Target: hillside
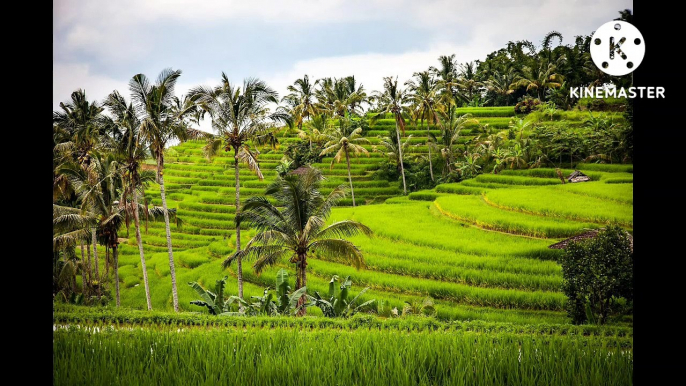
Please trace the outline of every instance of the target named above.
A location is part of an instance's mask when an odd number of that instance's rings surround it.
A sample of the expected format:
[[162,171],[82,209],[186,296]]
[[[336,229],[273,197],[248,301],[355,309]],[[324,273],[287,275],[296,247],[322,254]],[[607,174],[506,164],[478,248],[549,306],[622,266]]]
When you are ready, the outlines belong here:
[[[354,294],[366,286],[371,288],[362,298],[383,301],[387,308],[402,309],[404,302],[419,302],[428,295],[435,300],[439,319],[479,320],[519,323],[567,323],[563,307],[566,298],[559,290],[561,279],[560,267],[554,260],[559,252],[547,246],[585,230],[615,221],[629,229],[633,226],[633,176],[630,165],[578,165],[594,182],[562,185],[552,169],[504,170],[497,175],[485,174],[460,183],[439,185],[434,190],[411,193],[408,197],[400,197],[402,186],[372,179],[371,175],[382,159],[382,153],[372,152],[373,143],[367,146],[371,156],[352,161],[351,168],[358,207],[335,208],[329,220],[354,219],[372,227],[374,238],[358,237],[352,239],[364,253],[368,268],[359,270],[317,256],[309,261],[308,289],[324,291],[332,274],[352,277]],[[227,289],[230,294],[236,294],[235,267],[223,271],[221,261],[235,249],[233,155],[223,152],[210,162],[202,156],[202,141],[190,141],[169,149],[166,156],[165,181],[169,206],[177,209],[183,226],[171,225],[181,309],[188,311],[201,311],[188,303],[198,297],[186,283],[195,280],[207,287],[228,274]],[[154,310],[172,309],[168,258],[163,222],[148,222],[148,230],[143,235]],[[132,225],[128,240],[122,243],[119,257],[122,286],[121,306],[145,309],[145,300],[139,256]],[[287,144],[299,140],[292,135],[279,138],[280,148],[261,150],[259,163],[266,180],[261,181],[247,170],[241,168],[241,201],[259,194],[277,176],[274,170]],[[249,263],[244,265],[245,296],[260,295],[264,287],[273,285],[275,267],[260,276],[255,275]],[[348,184],[344,162],[329,168],[331,158],[325,158],[318,166],[327,178],[324,194],[339,184]],[[370,140],[393,125],[392,119],[378,121],[367,134]],[[489,126],[497,128],[503,113],[483,110],[480,122],[490,120]],[[145,192],[154,204],[160,204],[158,187],[152,186]],[[419,131],[407,130],[419,144],[427,139]],[[242,240],[248,240],[255,232],[248,230],[242,232]],[[419,154],[426,150],[419,146],[412,149],[412,153]],[[316,315],[318,308],[307,311]]]

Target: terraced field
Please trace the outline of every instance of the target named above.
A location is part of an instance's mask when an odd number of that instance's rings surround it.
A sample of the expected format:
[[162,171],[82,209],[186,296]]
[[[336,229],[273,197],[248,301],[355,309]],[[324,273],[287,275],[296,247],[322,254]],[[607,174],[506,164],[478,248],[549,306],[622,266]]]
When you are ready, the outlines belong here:
[[[375,234],[372,238],[362,236],[351,239],[364,251],[367,269],[357,270],[334,260],[313,256],[308,267],[308,289],[324,292],[332,275],[352,276],[354,294],[366,286],[370,287],[362,299],[376,299],[388,306],[402,309],[404,302],[419,302],[428,295],[435,299],[439,320],[482,320],[523,324],[568,322],[564,309],[565,297],[560,291],[561,271],[555,259],[561,252],[547,247],[574,234],[615,221],[629,229],[633,227],[633,170],[631,166],[610,166],[580,165],[580,169],[593,178],[592,182],[562,185],[552,169],[504,171],[497,175],[486,174],[457,184],[439,185],[435,190],[412,193],[409,197],[400,197],[400,185],[372,179],[371,173],[382,160],[380,153],[372,152],[369,144],[370,156],[351,161],[357,207],[334,208],[330,220],[354,219],[371,227]],[[190,141],[168,150],[166,158],[165,179],[169,206],[177,209],[183,226],[171,225],[181,309],[188,311],[201,311],[188,303],[198,297],[186,283],[194,280],[208,287],[224,275],[228,275],[227,287],[230,294],[237,293],[234,269],[222,270],[221,261],[235,249],[233,155],[224,152],[210,162],[202,156],[202,142]],[[150,280],[153,309],[172,310],[168,260],[163,222],[150,222],[143,238]],[[120,275],[123,281],[121,300],[124,307],[145,309],[145,301],[139,257],[132,226],[129,237],[120,250]],[[249,171],[241,169],[241,201],[259,194],[276,176],[274,169],[281,158],[286,144],[297,139],[281,136],[279,149],[261,149],[260,164],[265,180],[261,181]],[[268,269],[258,277],[248,263],[244,264],[245,296],[261,295],[264,287],[271,286],[278,267]],[[329,168],[331,157],[317,165],[328,179],[324,184],[324,194],[340,184],[348,184],[344,162]],[[494,127],[500,118],[510,121],[502,108],[486,114],[476,110],[480,120],[491,120]],[[368,134],[372,138],[393,125],[393,119],[379,120]],[[145,194],[160,205],[158,188],[152,186]],[[408,130],[421,143],[426,140],[426,130]],[[254,231],[242,230],[242,241],[253,237]],[[413,148],[411,152],[422,153],[422,146]],[[312,308],[307,313],[318,314],[320,310]],[[343,205],[351,205],[351,199],[345,199]]]

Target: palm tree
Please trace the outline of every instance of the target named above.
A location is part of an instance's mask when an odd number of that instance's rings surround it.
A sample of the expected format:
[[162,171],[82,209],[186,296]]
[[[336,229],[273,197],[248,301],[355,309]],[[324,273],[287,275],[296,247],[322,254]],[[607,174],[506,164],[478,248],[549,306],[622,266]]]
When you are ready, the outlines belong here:
[[[236,216],[240,215],[240,189],[239,164],[244,164],[262,180],[263,176],[257,160],[258,153],[250,149],[248,142],[251,141],[257,144],[262,144],[270,138],[270,122],[291,122],[289,116],[280,109],[271,114],[267,107],[267,103],[278,103],[278,94],[264,82],[258,79],[250,78],[244,80],[242,88],[231,83],[223,72],[221,84],[213,88],[201,87],[196,87],[189,92],[190,98],[204,111],[208,112],[212,119],[212,127],[217,132],[217,136],[208,136],[208,144],[204,147],[205,155],[209,158],[213,157],[223,145],[224,151],[234,151],[235,195]],[[242,264],[239,257],[237,264],[238,295],[242,300],[243,294]],[[240,228],[240,223],[236,222],[236,250],[241,251]]]
[[409,135],[402,143],[399,150],[398,145],[397,138],[392,135],[388,137],[381,137],[379,144],[383,147],[383,151],[375,147],[375,150],[383,153],[386,157],[397,165],[397,169],[400,169],[401,160],[399,155],[405,153],[408,147],[412,146],[411,141],[412,135]]
[[[104,108],[96,102],[89,102],[84,90],[79,89],[71,94],[71,102],[60,103],[61,111],[53,111],[53,202],[60,201],[65,205],[76,206],[76,197],[67,175],[60,171],[62,167],[66,166],[70,167],[75,166],[87,170],[90,163],[91,156],[101,148],[101,140],[104,136],[105,130],[105,117],[102,113]],[[90,283],[92,279],[91,264],[90,241],[88,241],[88,261],[86,265]],[[99,276],[99,265],[96,259],[96,275]],[[83,245],[81,247],[83,253]]]
[[[397,76],[395,80],[391,77],[384,77],[384,92],[377,92],[375,97],[379,102],[379,107],[381,111],[372,118],[375,120],[384,117],[386,113],[390,113],[394,116],[397,140],[400,144],[400,129],[405,135],[405,120],[402,114],[406,108],[405,104],[408,98],[403,89],[398,86]],[[406,181],[405,176],[403,163],[400,162],[401,173],[402,177],[404,195],[407,195]],[[399,149],[399,159],[403,160],[402,151],[402,146]]]
[[61,111],[53,111],[53,124],[55,136],[55,151],[62,156],[62,160],[72,160],[85,168],[89,163],[92,152],[96,151],[104,132],[104,121],[103,108],[98,102],[89,102],[83,89],[79,89],[71,94],[71,102],[60,102]]
[[509,104],[510,95],[515,92],[509,86],[515,82],[516,73],[513,67],[509,67],[509,68],[501,73],[497,70],[494,71],[489,80],[488,79],[485,83],[488,90],[505,99],[505,105]]
[[[131,103],[127,104],[124,98],[115,90],[106,99],[104,104],[113,116],[112,124],[119,129],[121,138],[116,149],[122,158],[122,171],[124,186],[121,203],[126,208],[125,217],[128,238],[129,213],[133,214],[137,242],[140,256],[145,288],[146,300],[148,310],[152,310],[149,284],[140,229],[138,194],[143,188],[145,177],[141,175],[141,163],[146,159],[148,154],[145,143],[140,131],[140,122]],[[157,208],[148,208],[153,214],[158,212]],[[127,202],[128,196],[132,201],[131,205]],[[159,207],[159,213],[162,214],[163,209]]]
[[440,116],[443,118],[439,121],[441,126],[441,139],[439,144],[440,154],[445,160],[448,172],[452,174],[452,165],[455,161],[454,148],[458,141],[462,130],[469,124],[477,124],[478,120],[474,119],[471,114],[465,114],[458,117],[456,110],[453,110],[454,117],[448,117],[446,112],[441,112]]
[[[319,79],[312,84],[309,79],[308,75],[304,75],[303,79],[297,79],[293,85],[289,85],[287,89],[290,93],[282,99],[290,108],[290,112],[294,124],[296,124],[299,131],[302,131],[303,121],[307,118],[311,118],[310,119],[318,114],[318,110],[314,91],[314,87],[319,83]],[[310,151],[312,147],[312,143],[310,138]]]
[[118,162],[113,154],[101,156],[96,153],[91,156],[87,171],[80,168],[65,168],[64,172],[69,175],[70,182],[78,196],[81,203],[81,210],[82,216],[95,218],[95,224],[92,224],[91,233],[96,263],[96,279],[98,283],[98,295],[100,295],[101,284],[98,269],[97,245],[98,241],[107,248],[111,248],[113,252],[116,299],[117,308],[120,306],[118,267],[118,231],[123,223],[122,208],[119,204],[119,194],[122,189],[122,181]]
[[88,293],[88,284],[89,280],[86,276],[86,272],[88,264],[84,257],[83,248],[83,242],[91,236],[89,230],[96,222],[96,218],[88,213],[83,213],[77,208],[57,205],[53,204],[53,252],[56,256],[60,251],[67,254],[75,248],[77,241],[81,246],[81,263],[77,264],[73,259],[67,260],[61,270],[56,268],[55,272],[59,282],[65,282],[65,275],[70,269],[75,276],[78,267],[80,268],[82,279],[82,294],[85,299]]
[[413,75],[417,80],[409,80],[405,83],[410,93],[408,96],[412,101],[418,110],[418,114],[422,127],[425,118],[427,121],[427,145],[429,149],[429,153],[428,157],[430,169],[430,175],[433,182],[434,178],[431,153],[431,146],[429,142],[431,138],[430,128],[432,124],[436,125],[439,121],[439,117],[437,113],[438,96],[439,88],[436,80],[429,71],[424,71],[420,72],[415,72]]
[[441,103],[446,110],[446,115],[450,120],[454,116],[453,112],[456,107],[456,102],[458,82],[458,77],[457,70],[458,66],[455,58],[455,54],[448,56],[440,56],[438,59],[440,63],[440,69],[432,66],[428,69],[438,77],[438,86],[441,90],[440,95]]
[[347,116],[341,119],[340,125],[324,133],[323,136],[327,141],[324,145],[324,149],[320,152],[320,156],[336,152],[335,156],[331,162],[330,169],[332,169],[334,164],[340,162],[343,157],[345,157],[351,192],[353,207],[356,207],[350,168],[350,153],[356,157],[363,153],[369,157],[369,152],[361,145],[362,143],[369,144],[369,140],[361,136],[362,130],[358,122],[354,122]]
[[181,70],[164,69],[159,75],[155,84],[151,84],[147,77],[143,74],[136,74],[129,83],[133,104],[140,123],[139,129],[141,137],[148,143],[157,164],[157,181],[160,186],[160,193],[163,207],[172,287],[172,293],[174,310],[179,313],[179,303],[169,221],[169,211],[167,205],[163,175],[164,165],[164,150],[169,141],[176,139],[185,140],[188,134],[184,117],[194,111],[195,106],[186,102],[182,107],[179,100],[175,95],[174,91],[177,80],[181,74]]
[[[290,256],[288,262],[296,264],[296,290],[307,286],[307,274],[306,270],[308,255],[315,251],[319,255],[341,258],[358,268],[363,267],[365,263],[361,251],[351,242],[342,238],[359,234],[372,235],[371,229],[360,223],[350,220],[345,220],[324,226],[331,210],[345,195],[345,187],[341,185],[337,187],[326,197],[320,194],[319,188],[323,177],[320,171],[314,168],[309,168],[304,174],[289,174],[284,177],[279,177],[266,189],[265,194],[276,198],[276,206],[265,197],[252,197],[247,200],[240,215],[236,216],[236,223],[246,222],[259,232],[246,246],[244,250],[235,252],[222,263],[225,268],[235,260],[256,258],[253,268],[258,275],[268,266],[276,264],[283,257]],[[307,299],[304,293],[297,305],[301,306]],[[304,306],[298,315],[303,315],[306,311]]]
[[344,78],[323,78],[318,81],[320,86],[315,92],[317,100],[316,108],[323,112],[326,112],[328,116],[335,117],[344,118],[346,114],[361,114],[361,104],[367,103],[367,95],[362,84],[358,86],[353,76],[349,76]]
[[562,75],[556,73],[557,64],[542,61],[539,66],[535,69],[527,66],[522,69],[522,74],[518,76],[510,87],[516,90],[518,87],[525,87],[526,91],[535,90],[537,93],[538,99],[542,101],[546,89],[551,88],[556,88],[561,87],[563,79]]
[[476,67],[474,62],[468,62],[460,65],[461,69],[459,76],[458,84],[458,88],[462,91],[462,98],[468,102],[472,102],[475,96],[483,86],[482,82],[478,81],[476,78]]

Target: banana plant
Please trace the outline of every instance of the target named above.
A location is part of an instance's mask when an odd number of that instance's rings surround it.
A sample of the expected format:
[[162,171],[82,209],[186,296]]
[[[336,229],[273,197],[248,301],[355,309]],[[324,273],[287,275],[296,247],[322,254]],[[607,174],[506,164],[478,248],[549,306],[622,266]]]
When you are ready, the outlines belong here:
[[202,299],[189,302],[192,304],[207,307],[211,315],[232,316],[279,315],[294,315],[301,309],[311,305],[310,301],[298,306],[298,301],[306,292],[306,286],[292,292],[288,279],[289,275],[286,270],[281,269],[277,272],[276,283],[276,301],[270,287],[265,288],[262,296],[251,296],[252,304],[237,296],[231,296],[225,297],[224,290],[227,276],[216,281],[215,292],[209,291],[196,282],[188,283]]
[[227,276],[225,276],[221,279],[216,281],[215,288],[215,292],[213,292],[203,288],[198,282],[190,282],[188,283],[196,292],[200,296],[202,300],[195,300],[190,302],[190,304],[207,307],[211,315],[219,315],[226,311],[230,303],[224,299],[224,292]]
[[373,303],[377,300],[373,299],[365,302],[354,308],[352,308],[359,297],[368,290],[368,286],[359,292],[352,300],[348,301],[349,294],[349,290],[352,284],[349,276],[347,276],[344,282],[340,285],[338,293],[336,293],[336,283],[340,278],[335,274],[329,282],[329,291],[327,300],[324,298],[315,290],[315,296],[311,298],[311,302],[322,310],[324,316],[331,317],[346,317],[351,316]]

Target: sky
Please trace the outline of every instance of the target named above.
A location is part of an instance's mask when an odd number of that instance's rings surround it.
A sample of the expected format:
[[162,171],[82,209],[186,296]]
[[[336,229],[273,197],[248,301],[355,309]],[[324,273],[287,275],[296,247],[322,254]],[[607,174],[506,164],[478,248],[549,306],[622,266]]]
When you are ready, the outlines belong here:
[[[287,86],[307,74],[310,78],[355,76],[368,92],[381,89],[384,76],[396,76],[402,84],[414,73],[438,65],[438,56],[454,54],[459,63],[485,59],[487,54],[504,47],[508,41],[529,40],[538,45],[545,34],[556,29],[564,36],[563,44],[573,44],[575,35],[589,35],[603,23],[618,17],[620,9],[633,9],[633,0],[426,0],[418,1],[396,0],[238,0],[112,0],[108,1],[76,0],[53,0],[53,109],[58,110],[60,102],[68,101],[72,92],[80,88],[85,90],[88,99],[100,101],[115,89],[129,99],[128,81],[139,72],[154,80],[164,68],[183,70],[175,88],[178,97],[197,85],[216,86],[223,71],[232,82],[241,82],[250,76],[263,80],[283,97]],[[203,122],[200,128],[209,131],[209,122]]]

